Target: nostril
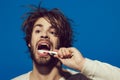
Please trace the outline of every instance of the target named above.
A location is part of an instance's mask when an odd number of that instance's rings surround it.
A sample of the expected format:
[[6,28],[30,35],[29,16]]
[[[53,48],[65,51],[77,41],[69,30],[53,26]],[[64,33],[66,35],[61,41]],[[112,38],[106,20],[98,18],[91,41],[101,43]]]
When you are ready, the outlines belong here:
[[48,38],[48,36],[41,36],[41,38]]

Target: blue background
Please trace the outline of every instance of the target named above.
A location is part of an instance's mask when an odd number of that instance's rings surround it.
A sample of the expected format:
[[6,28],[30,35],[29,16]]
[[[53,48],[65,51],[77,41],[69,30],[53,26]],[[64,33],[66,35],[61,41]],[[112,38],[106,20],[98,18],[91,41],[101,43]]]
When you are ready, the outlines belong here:
[[[63,0],[43,0],[42,5],[42,6],[47,8],[49,9],[57,7],[58,8],[62,10],[67,17],[71,18],[74,22],[73,26],[75,39],[74,46],[80,50],[85,57],[92,59],[96,59],[105,62],[109,63],[115,66],[120,67],[120,1],[118,0]],[[32,62],[27,52],[27,48],[25,43],[23,39],[23,34],[21,30],[21,25],[23,21],[21,17],[28,9],[21,6],[23,5],[27,5],[32,4],[38,5],[40,1],[38,0],[0,0],[0,80],[9,80],[14,77],[23,73],[25,73],[32,69]]]

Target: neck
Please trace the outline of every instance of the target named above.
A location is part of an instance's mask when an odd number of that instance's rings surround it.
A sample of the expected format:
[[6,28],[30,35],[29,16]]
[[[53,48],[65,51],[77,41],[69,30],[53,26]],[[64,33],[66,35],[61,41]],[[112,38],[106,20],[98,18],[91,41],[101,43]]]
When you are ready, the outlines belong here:
[[59,72],[61,72],[58,70],[61,70],[57,68],[59,67],[53,66],[54,67],[48,66],[40,66],[35,64],[34,63],[33,70],[30,75],[30,80],[49,80],[47,79],[52,80],[58,80],[62,77]]

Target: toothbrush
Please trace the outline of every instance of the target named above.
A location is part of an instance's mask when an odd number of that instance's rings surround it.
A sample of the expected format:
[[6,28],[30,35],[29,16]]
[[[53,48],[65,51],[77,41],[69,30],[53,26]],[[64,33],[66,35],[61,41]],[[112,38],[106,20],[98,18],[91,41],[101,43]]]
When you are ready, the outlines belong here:
[[56,55],[57,53],[57,52],[44,50],[38,50],[38,52],[42,53],[46,52],[50,54],[51,55]]

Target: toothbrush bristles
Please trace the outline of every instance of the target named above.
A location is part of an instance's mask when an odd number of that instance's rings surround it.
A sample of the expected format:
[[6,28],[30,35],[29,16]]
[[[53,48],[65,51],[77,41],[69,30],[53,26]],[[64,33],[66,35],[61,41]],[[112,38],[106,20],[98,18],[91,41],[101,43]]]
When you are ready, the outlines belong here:
[[56,55],[57,53],[57,52],[44,50],[37,50],[41,53],[42,53],[46,52],[50,54],[51,55]]

